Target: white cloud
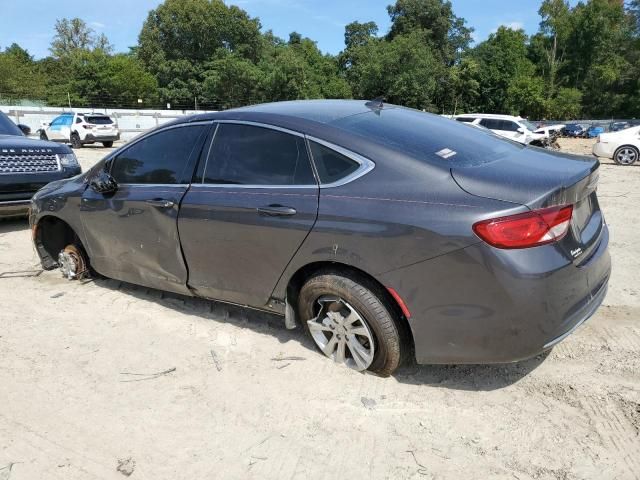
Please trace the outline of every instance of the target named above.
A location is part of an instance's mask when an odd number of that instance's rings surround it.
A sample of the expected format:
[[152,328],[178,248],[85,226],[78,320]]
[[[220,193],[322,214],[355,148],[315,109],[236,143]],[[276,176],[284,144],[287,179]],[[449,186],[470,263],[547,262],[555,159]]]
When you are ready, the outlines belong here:
[[106,25],[100,22],[96,21],[91,21],[93,22],[89,22],[89,25],[94,28],[97,29],[103,29],[107,26]]

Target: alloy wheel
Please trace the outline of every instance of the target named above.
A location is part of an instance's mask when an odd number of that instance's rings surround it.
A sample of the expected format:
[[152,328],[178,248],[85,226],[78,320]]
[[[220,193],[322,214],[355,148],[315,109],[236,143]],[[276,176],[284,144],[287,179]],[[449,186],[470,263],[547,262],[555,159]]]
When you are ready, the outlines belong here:
[[357,371],[364,371],[370,366],[374,359],[375,349],[374,339],[370,328],[365,320],[351,305],[341,298],[330,296],[324,296],[316,300],[320,307],[317,316],[307,322],[309,330],[315,342],[322,352],[337,363],[341,363]]
[[616,159],[619,164],[626,165],[630,165],[636,162],[638,154],[634,149],[630,148],[624,148],[619,150],[617,154]]

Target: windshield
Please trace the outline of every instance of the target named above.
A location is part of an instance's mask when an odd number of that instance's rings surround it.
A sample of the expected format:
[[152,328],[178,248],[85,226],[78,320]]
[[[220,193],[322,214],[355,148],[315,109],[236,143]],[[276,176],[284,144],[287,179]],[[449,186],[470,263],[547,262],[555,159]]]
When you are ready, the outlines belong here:
[[0,135],[12,135],[23,136],[22,132],[16,125],[13,121],[2,112],[0,112]]
[[439,116],[405,108],[395,107],[349,116],[335,121],[330,124],[382,144],[420,160],[459,166],[468,166],[479,165],[500,159],[521,150],[524,146],[501,138],[483,129],[476,128],[454,120],[445,119]]
[[521,120],[520,123],[525,126],[528,130],[533,131],[537,130],[539,127],[531,122],[527,120]]

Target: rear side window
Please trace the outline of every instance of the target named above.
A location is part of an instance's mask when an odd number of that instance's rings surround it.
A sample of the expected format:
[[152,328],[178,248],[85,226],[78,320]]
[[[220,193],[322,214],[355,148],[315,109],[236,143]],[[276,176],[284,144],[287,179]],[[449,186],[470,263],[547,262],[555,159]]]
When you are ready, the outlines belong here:
[[458,117],[460,118],[456,118],[456,121],[464,123],[471,123],[476,119],[472,118],[462,118]]
[[280,131],[249,125],[220,123],[218,127],[205,170],[204,183],[215,184],[256,185],[316,185],[306,148],[303,138]]
[[199,140],[201,135],[207,127],[202,125],[193,125],[161,131],[137,142],[116,157],[112,165],[111,174],[118,183],[129,184],[133,183],[142,184],[174,184],[183,182],[183,172],[192,152],[199,144]]
[[502,130],[502,121],[494,119],[482,119],[480,123],[483,126],[491,130]]
[[310,146],[312,155],[320,180],[322,184],[329,184],[337,181],[349,175],[354,172],[360,167],[359,163],[320,144],[310,141]]

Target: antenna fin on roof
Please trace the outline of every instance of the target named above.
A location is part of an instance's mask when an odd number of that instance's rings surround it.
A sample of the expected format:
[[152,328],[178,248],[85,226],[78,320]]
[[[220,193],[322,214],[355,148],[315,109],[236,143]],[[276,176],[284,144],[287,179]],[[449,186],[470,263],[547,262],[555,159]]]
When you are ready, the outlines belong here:
[[383,96],[379,96],[374,99],[367,102],[365,104],[368,108],[375,109],[382,109],[384,106],[385,97]]

